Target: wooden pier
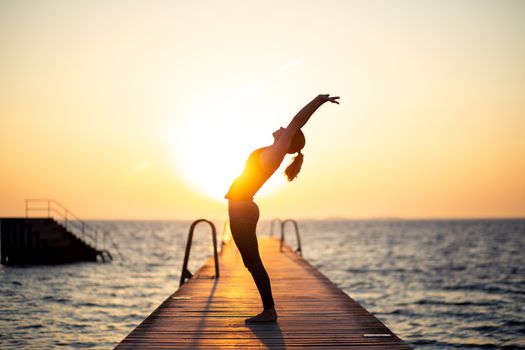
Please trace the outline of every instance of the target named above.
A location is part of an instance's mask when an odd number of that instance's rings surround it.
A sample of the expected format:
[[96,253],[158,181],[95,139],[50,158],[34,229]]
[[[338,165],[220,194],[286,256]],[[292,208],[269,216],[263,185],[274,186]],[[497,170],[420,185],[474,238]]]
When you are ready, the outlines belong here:
[[376,349],[411,349],[382,323],[336,286],[305,260],[294,252],[286,245],[280,253],[278,238],[258,238],[262,258],[271,280],[278,318],[277,323],[257,324],[245,324],[244,319],[261,311],[262,307],[259,295],[251,276],[243,265],[242,259],[233,243],[226,245],[220,255],[220,278],[214,279],[213,257],[186,283],[163,303],[119,344],[115,349],[240,349],[288,349],[292,348],[325,349],[329,348]]

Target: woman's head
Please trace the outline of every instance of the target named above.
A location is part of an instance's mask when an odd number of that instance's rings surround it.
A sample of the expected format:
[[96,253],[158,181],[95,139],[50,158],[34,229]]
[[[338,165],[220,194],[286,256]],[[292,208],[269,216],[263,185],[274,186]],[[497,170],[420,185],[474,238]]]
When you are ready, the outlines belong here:
[[272,133],[273,138],[274,136],[274,141],[277,141],[281,136],[285,129],[286,128],[281,127],[280,128]]
[[305,137],[302,131],[298,130],[295,134],[288,149],[287,153],[289,154],[298,153],[288,167],[286,168],[285,173],[289,182],[293,180],[297,177],[299,172],[300,172],[304,157],[301,151],[305,145]]
[[291,154],[299,152],[304,148],[305,144],[305,137],[302,131],[298,130],[295,134],[294,136],[287,152],[289,154]]
[[[288,150],[287,153],[290,154],[296,153],[303,149],[305,145],[305,137],[302,131],[298,130],[295,134],[291,142]],[[276,142],[281,136],[285,130],[286,129],[281,127],[272,134],[274,138]]]

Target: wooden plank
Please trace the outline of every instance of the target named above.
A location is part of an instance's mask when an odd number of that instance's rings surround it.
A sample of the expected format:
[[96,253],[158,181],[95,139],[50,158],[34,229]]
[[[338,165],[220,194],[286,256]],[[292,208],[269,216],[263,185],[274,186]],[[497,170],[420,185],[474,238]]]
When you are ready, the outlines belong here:
[[254,315],[262,310],[262,303],[252,278],[244,266],[236,247],[232,244],[226,245],[220,256],[220,279],[213,279],[214,271],[213,259],[209,260],[191,279],[165,301],[118,345],[115,349],[209,349],[213,348],[230,349],[284,349],[297,348],[320,349],[334,348],[373,349],[411,349],[382,323],[331,282],[315,268],[285,245],[283,251],[279,252],[279,240],[270,238],[259,238],[261,256],[270,277],[279,322],[267,324],[245,324],[244,319]]

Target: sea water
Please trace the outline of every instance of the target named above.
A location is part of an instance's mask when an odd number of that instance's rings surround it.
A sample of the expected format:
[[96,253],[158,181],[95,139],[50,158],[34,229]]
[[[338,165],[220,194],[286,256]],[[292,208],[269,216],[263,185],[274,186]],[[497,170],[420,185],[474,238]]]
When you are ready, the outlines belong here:
[[[299,221],[304,257],[331,280],[407,342],[420,349],[501,349],[525,349],[525,220],[373,220],[369,221]],[[90,223],[110,233],[117,244],[122,257],[114,252],[115,260],[110,263],[80,263],[56,266],[14,267],[0,266],[0,348],[52,348],[57,347],[107,349],[115,346],[178,287],[189,221],[104,221]],[[190,258],[190,271],[196,271],[212,253],[209,229],[203,225],[197,228]],[[269,232],[269,222],[261,221],[258,234],[262,236]],[[292,229],[288,226],[287,239],[293,248],[296,244]],[[223,222],[215,222],[220,235]]]

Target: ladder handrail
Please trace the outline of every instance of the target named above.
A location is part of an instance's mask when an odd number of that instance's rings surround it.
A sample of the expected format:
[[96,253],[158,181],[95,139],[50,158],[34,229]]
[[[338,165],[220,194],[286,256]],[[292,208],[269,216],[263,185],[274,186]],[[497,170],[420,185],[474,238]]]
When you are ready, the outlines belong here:
[[292,223],[295,229],[296,237],[298,246],[295,252],[301,256],[302,256],[302,250],[300,237],[298,224],[297,224],[296,220],[291,219],[287,219],[281,222],[281,230],[280,249],[281,253],[282,251],[285,239],[285,234],[284,236],[285,231],[284,229],[286,224],[290,222],[291,223]]
[[229,220],[225,220],[223,226],[223,230],[221,236],[221,247],[220,252],[222,253],[224,245],[228,243],[232,237],[231,236],[230,231]]
[[110,234],[106,231],[104,231],[103,234],[103,246],[105,251],[106,244],[105,242],[108,237],[110,242],[110,243],[118,254],[121,260],[124,261],[125,259],[124,257],[118,248],[118,246],[113,239]]
[[278,218],[275,218],[271,221],[270,226],[270,230],[269,237],[273,237],[274,227],[274,223],[277,223],[282,225],[282,220]]
[[213,249],[214,253],[215,269],[215,279],[219,278],[219,268],[218,257],[217,242],[215,225],[211,221],[204,219],[199,219],[194,221],[190,227],[189,231],[185,250],[185,254],[182,268],[181,277],[179,287],[183,285],[186,281],[194,275],[190,272],[187,268],[194,230],[197,225],[202,222],[205,222],[209,224],[212,230]]

